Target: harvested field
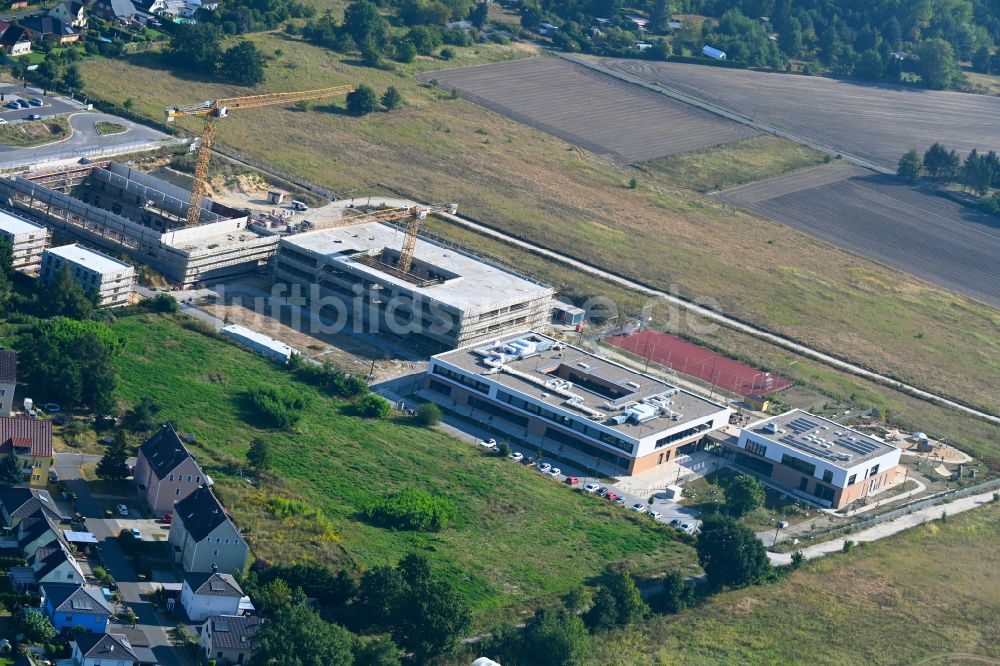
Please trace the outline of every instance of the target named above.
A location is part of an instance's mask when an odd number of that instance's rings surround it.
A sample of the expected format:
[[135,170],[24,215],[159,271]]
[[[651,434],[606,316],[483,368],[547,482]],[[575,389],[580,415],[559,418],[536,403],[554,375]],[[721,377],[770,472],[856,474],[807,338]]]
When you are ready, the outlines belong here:
[[558,58],[537,58],[422,74],[418,78],[425,81],[436,79],[441,86],[449,90],[458,90],[462,97],[597,154],[608,155],[621,162],[633,163],[734,141],[758,134],[754,130],[633,85]]
[[902,183],[893,177],[877,175],[861,168],[833,165],[808,170],[724,191],[717,198],[732,205],[748,209],[842,247],[1000,308],[1000,219]]
[[794,383],[786,379],[752,367],[706,348],[671,335],[650,329],[639,332],[609,337],[603,341],[640,357],[648,359],[657,364],[703,380],[719,388],[743,395],[768,395],[790,387]]
[[959,151],[1000,149],[1000,98],[944,91],[931,91],[894,86],[857,83],[818,77],[729,69],[688,64],[631,60],[606,60],[601,63],[622,72],[681,92],[747,117],[764,121],[786,131],[836,150],[894,169],[900,157],[912,147],[922,152],[936,141]]

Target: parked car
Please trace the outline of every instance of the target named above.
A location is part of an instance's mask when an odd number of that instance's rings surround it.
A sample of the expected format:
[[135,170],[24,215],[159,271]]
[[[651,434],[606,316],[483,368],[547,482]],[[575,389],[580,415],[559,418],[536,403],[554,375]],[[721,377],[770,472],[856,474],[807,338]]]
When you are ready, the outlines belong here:
[[631,507],[632,510],[636,512],[644,513],[646,510],[646,506],[642,503],[634,503]]
[[658,520],[661,518],[662,514],[657,511],[653,510],[647,512],[647,515],[654,519]]
[[8,121],[6,119],[0,118],[0,125],[4,125],[8,124]]
[[291,206],[294,210],[299,211],[306,211],[310,208],[303,202],[298,200],[291,201]]
[[53,469],[54,470],[50,470],[48,474],[48,478],[50,483],[57,483],[59,479],[58,480],[58,475],[57,471]]
[[129,531],[132,537],[137,540],[141,540],[142,538],[141,532],[138,528],[132,527]]
[[61,406],[55,403],[48,403],[42,406],[44,410],[49,413],[56,413],[61,412]]
[[622,497],[616,497],[613,501],[615,504],[624,505],[626,500]]
[[562,474],[561,473],[561,469],[556,467],[554,467],[547,473],[551,476],[553,477],[557,477]]
[[684,522],[678,527],[683,531],[687,533],[692,534],[696,531],[697,527],[693,523]]
[[609,488],[605,487],[603,487],[598,490],[597,491],[597,495],[601,497],[605,497],[611,492]]
[[569,485],[576,485],[580,482],[578,477],[573,476],[570,476],[566,477],[565,482]]
[[70,422],[70,418],[64,414],[58,414],[53,420],[54,425],[64,425]]
[[480,445],[481,447],[492,450],[496,448],[497,444],[494,439],[481,440]]
[[596,493],[600,488],[599,484],[591,483],[584,486],[584,491],[588,493]]
[[36,121],[41,119],[41,116],[38,114],[31,114],[27,116],[26,115],[25,119],[31,121]]
[[540,472],[545,473],[549,473],[549,472],[552,468],[552,466],[548,463],[541,463],[538,468]]
[[610,501],[614,502],[620,499],[618,495],[614,493],[609,491],[603,496]]
[[5,106],[10,109],[16,109],[14,110],[21,108],[17,101],[12,101],[7,103],[3,106]]
[[38,97],[37,97],[30,100],[29,104],[33,106],[39,106],[37,107],[43,106],[44,103],[42,99]]
[[171,512],[158,519],[161,524],[170,525],[172,522],[173,514]]
[[30,108],[30,106],[29,102],[23,99],[19,99],[15,101],[17,102],[18,108]]
[[674,527],[678,527],[679,528],[682,522],[678,519],[672,519],[669,524]]
[[510,459],[514,461],[519,462],[523,461],[524,457],[522,453],[518,452],[514,452],[509,455]]
[[127,506],[123,504],[118,504],[116,507],[118,514],[122,516],[129,516],[129,510]]

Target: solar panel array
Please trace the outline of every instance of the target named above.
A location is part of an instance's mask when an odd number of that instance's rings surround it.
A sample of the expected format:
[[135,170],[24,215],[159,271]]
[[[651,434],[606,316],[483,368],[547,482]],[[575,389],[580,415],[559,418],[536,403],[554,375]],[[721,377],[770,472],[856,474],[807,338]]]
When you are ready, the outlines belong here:
[[791,430],[797,435],[808,431],[818,427],[819,424],[808,419],[800,417],[789,422],[786,427]]
[[880,446],[874,442],[869,441],[862,439],[852,439],[845,437],[835,440],[835,444],[861,455],[868,455],[878,450]]

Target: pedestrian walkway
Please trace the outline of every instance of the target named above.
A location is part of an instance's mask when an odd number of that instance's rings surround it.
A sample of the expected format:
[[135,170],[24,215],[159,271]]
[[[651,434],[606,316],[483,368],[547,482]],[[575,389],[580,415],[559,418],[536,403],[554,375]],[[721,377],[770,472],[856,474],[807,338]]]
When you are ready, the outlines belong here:
[[[812,559],[843,550],[844,542],[848,540],[857,543],[876,541],[939,518],[944,514],[955,515],[984,505],[993,501],[994,491],[958,499],[949,503],[928,507],[844,537],[806,547],[801,550],[806,559]],[[769,559],[773,565],[786,565],[791,563],[791,554],[768,552]]]

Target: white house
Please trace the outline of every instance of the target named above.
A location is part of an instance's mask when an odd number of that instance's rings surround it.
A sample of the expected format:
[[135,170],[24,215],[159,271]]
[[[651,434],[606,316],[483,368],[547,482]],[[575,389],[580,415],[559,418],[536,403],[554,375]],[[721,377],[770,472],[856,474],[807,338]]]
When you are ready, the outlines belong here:
[[238,615],[245,595],[232,575],[214,572],[212,573],[189,573],[184,576],[181,593],[181,604],[192,622],[202,622],[210,617],[218,615]]
[[252,616],[221,615],[210,617],[201,627],[199,644],[206,659],[214,659],[219,666],[246,663],[252,654],[255,646],[255,635],[263,623],[263,618]]

